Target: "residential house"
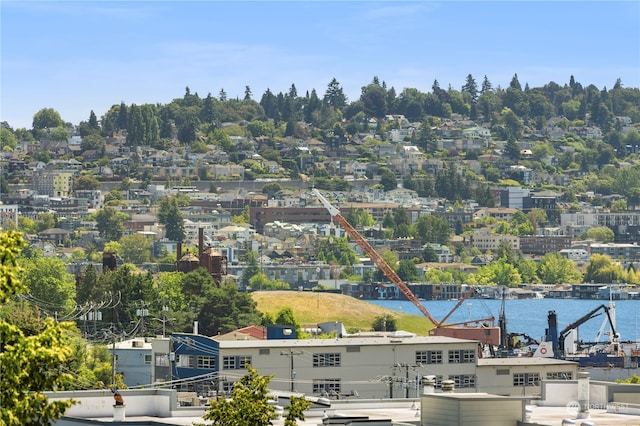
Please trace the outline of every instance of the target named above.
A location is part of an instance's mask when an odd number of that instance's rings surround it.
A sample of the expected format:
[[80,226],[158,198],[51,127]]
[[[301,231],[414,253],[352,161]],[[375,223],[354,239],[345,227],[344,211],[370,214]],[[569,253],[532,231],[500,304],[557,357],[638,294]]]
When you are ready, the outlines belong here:
[[221,228],[216,231],[216,237],[223,237],[227,239],[236,240],[241,242],[244,241],[251,241],[253,235],[257,232],[251,228],[240,226],[234,225],[230,225],[225,227]]
[[490,129],[478,126],[473,126],[463,130],[462,133],[465,138],[472,139],[476,139],[491,140],[491,134]]
[[87,208],[92,209],[98,209],[102,208],[102,197],[101,190],[79,190],[75,189],[75,196],[79,199],[86,200]]
[[559,253],[569,259],[579,264],[586,264],[589,260],[590,254],[587,250],[580,248],[567,248],[559,250]]
[[45,230],[38,233],[38,237],[43,241],[48,241],[53,243],[57,245],[63,245],[65,241],[68,237],[71,232],[64,229],[58,228],[52,228]]
[[397,143],[404,142],[402,141],[410,140],[415,132],[415,128],[400,128],[398,129],[392,129],[387,132],[386,138],[392,142]]

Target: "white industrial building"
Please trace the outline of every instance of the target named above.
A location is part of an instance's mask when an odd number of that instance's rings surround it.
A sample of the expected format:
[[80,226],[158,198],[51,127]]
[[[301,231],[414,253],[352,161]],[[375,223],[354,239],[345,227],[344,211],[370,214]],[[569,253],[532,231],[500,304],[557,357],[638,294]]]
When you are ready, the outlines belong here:
[[271,386],[272,390],[295,392],[334,399],[355,398],[408,398],[420,395],[421,376],[434,376],[438,390],[443,380],[452,380],[458,392],[485,392],[506,396],[527,396],[540,395],[541,380],[553,379],[570,380],[576,377],[577,363],[547,358],[479,358],[477,341],[438,336],[418,336],[408,333],[397,332],[368,337],[349,337],[320,339],[218,340],[198,335],[182,334],[172,336],[171,345],[154,341],[154,381],[178,381],[178,390],[194,392],[200,395],[228,394],[236,381],[246,373],[245,366],[250,365],[263,375],[273,376]]

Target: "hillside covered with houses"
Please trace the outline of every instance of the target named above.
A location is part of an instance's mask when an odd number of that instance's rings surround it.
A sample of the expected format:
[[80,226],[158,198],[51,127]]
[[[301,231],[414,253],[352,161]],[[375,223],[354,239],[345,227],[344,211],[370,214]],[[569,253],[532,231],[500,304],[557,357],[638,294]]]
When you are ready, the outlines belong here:
[[470,75],[461,89],[441,88],[436,80],[428,94],[406,87],[400,92],[374,77],[356,100],[348,100],[334,78],[323,92],[298,93],[293,83],[287,92],[264,92],[258,102],[247,86],[244,99],[228,99],[224,91],[203,97],[187,88],[183,96],[167,104],[115,105],[99,117],[91,110],[85,123],[66,123],[53,107],[35,112],[32,129],[13,129],[9,123],[2,123],[0,227],[23,231],[29,242],[26,257],[48,257],[64,263],[80,290],[88,265],[101,272],[103,255],[116,253],[119,264],[132,264],[156,277],[174,270],[183,256],[202,256],[203,248],[214,250],[226,259],[224,280],[242,290],[276,288],[333,290],[365,298],[400,298],[371,261],[345,236],[310,190],[318,188],[390,263],[419,296],[427,298],[458,298],[467,285],[526,287],[558,296],[596,297],[602,284],[619,284],[618,297],[638,297],[640,255],[640,89],[624,87],[619,79],[610,89],[570,81],[531,88],[514,76],[508,88],[494,87],[486,76],[479,83]]

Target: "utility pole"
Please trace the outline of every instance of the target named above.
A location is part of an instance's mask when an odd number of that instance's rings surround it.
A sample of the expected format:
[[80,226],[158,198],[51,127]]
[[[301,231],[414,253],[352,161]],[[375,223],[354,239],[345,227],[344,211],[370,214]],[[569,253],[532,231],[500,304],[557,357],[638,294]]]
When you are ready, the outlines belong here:
[[145,322],[145,317],[149,315],[149,311],[145,306],[145,302],[141,300],[141,308],[140,308],[136,310],[136,314],[141,317],[141,331],[142,337],[145,337],[145,327],[144,320]]
[[112,377],[112,384],[114,390],[116,387],[116,348],[115,327],[115,323],[112,323]]
[[116,306],[118,306],[120,302],[120,294],[118,291],[118,300],[116,301],[114,300],[115,294],[115,290],[111,295],[111,300],[112,316],[111,321],[112,343],[112,385],[114,390],[116,387]]
[[295,378],[296,374],[294,368],[294,355],[300,355],[304,352],[300,351],[295,351],[294,352],[292,348],[289,348],[289,352],[281,352],[280,355],[287,356],[290,358],[290,390],[292,393],[295,392]]
[[162,337],[165,338],[166,334],[166,324],[167,322],[176,320],[176,318],[167,318],[167,313],[169,310],[168,306],[164,305],[162,308],[162,318],[153,318],[156,320],[162,323]]

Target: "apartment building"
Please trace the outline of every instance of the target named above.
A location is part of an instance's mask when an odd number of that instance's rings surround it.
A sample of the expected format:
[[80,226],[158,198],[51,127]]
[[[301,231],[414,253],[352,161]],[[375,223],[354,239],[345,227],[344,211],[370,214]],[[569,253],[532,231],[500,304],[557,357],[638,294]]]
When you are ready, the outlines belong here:
[[493,251],[497,250],[501,242],[506,240],[510,244],[512,249],[517,251],[520,250],[520,237],[511,235],[501,234],[494,234],[487,230],[477,230],[472,235],[465,237],[465,238],[469,245],[483,251],[489,250]]

